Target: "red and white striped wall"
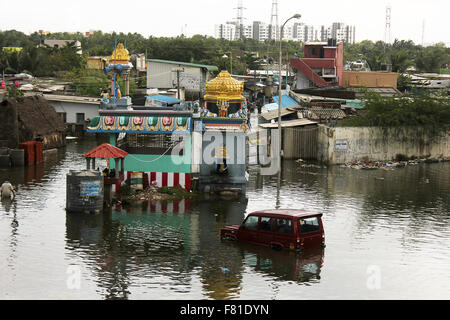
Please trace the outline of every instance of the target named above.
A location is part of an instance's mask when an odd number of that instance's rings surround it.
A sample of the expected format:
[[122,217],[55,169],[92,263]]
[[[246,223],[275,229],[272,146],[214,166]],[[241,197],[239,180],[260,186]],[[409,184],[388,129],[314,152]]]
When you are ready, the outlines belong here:
[[[163,202],[155,201],[149,201],[148,208],[151,213],[164,213],[183,214],[189,211],[190,205],[190,199],[184,199],[179,201],[161,201]],[[123,209],[121,205],[116,205],[115,209],[119,211]],[[143,207],[142,210],[145,211],[145,207]]]
[[[153,185],[159,187],[174,187],[180,184],[185,190],[190,190],[191,186],[191,173],[166,172],[143,172],[143,183],[144,187],[149,185]],[[131,171],[125,171],[124,177],[124,181],[131,179]],[[113,191],[117,192],[118,189],[119,191],[121,186],[116,184],[113,188]]]
[[185,199],[180,201],[158,202],[150,202],[150,212],[163,213],[184,213],[188,211],[189,211],[189,206],[190,202],[189,199]]
[[172,187],[180,185],[187,190],[190,190],[191,186],[191,175],[190,173],[156,172],[152,172],[147,175],[149,184],[153,184],[159,187]]

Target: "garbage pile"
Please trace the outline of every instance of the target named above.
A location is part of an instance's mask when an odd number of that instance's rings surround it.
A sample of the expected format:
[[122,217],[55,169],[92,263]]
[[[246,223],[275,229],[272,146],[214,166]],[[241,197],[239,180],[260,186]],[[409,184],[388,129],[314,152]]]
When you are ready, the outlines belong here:
[[313,163],[307,163],[302,159],[297,159],[296,162],[299,163],[301,168],[326,168],[328,167],[324,165],[320,165]]
[[158,201],[177,200],[185,198],[189,198],[193,196],[191,193],[179,185],[173,187],[163,187],[159,188],[154,186],[149,186],[143,190],[138,190],[130,191],[129,194],[122,194],[122,202],[137,201],[147,201],[149,200],[154,201]]
[[418,159],[403,161],[356,161],[344,164],[340,167],[343,167],[361,170],[375,170],[379,169],[386,170],[393,170],[396,168],[400,168],[405,167],[409,165],[416,165],[424,163],[433,163],[437,162],[448,161],[448,159],[434,159],[428,158],[426,159]]

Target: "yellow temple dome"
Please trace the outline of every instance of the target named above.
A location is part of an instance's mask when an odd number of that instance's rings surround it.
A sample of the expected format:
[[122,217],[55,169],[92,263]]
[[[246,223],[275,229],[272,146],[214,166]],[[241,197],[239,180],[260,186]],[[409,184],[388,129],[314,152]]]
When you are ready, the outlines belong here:
[[245,99],[242,95],[244,88],[244,82],[240,82],[232,78],[231,74],[226,71],[221,71],[219,75],[214,79],[210,81],[205,84],[206,88],[206,94],[203,99],[231,100],[240,100]]
[[122,43],[118,43],[117,46],[116,50],[114,51],[109,59],[109,62],[113,64],[115,60],[118,63],[127,63],[130,61],[130,57],[129,52],[124,46]]

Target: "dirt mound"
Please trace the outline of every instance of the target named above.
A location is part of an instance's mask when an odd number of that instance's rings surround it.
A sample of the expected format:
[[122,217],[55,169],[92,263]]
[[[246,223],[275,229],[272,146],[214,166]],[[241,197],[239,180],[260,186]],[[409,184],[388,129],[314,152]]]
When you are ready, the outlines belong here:
[[56,148],[65,144],[64,134],[66,129],[64,122],[47,100],[38,96],[32,96],[30,97],[19,97],[16,99],[9,98],[0,103],[0,119],[3,129],[0,135],[0,140],[8,140],[8,144],[10,148],[16,148],[18,143],[35,140],[40,140],[44,142],[44,149]]

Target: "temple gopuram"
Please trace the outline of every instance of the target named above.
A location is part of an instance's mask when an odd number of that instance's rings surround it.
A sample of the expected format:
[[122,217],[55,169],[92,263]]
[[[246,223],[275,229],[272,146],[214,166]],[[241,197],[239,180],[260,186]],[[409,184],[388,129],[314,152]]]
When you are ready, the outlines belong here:
[[[242,95],[244,88],[244,83],[236,80],[226,71],[222,71],[216,78],[206,83],[206,94],[204,97],[205,102],[201,114],[203,141],[202,151],[203,157],[211,157],[211,160],[203,159],[200,169],[199,183],[201,191],[208,192],[235,191],[239,193],[245,193],[247,179],[246,166],[246,131],[248,130],[247,121],[247,111],[246,98]],[[213,143],[214,147],[210,147]]]

